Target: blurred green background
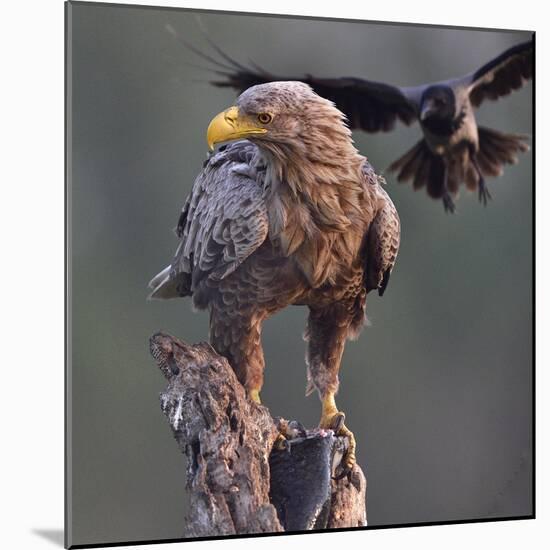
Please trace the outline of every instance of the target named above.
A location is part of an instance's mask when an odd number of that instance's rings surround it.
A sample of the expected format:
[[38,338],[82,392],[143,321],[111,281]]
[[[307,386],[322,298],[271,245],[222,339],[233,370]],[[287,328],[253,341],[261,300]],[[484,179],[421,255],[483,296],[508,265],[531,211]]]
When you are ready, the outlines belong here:
[[[184,457],[180,455],[158,403],[158,394],[166,384],[148,352],[148,337],[160,328],[191,342],[207,339],[207,313],[192,313],[189,300],[146,302],[148,280],[169,262],[177,244],[172,229],[206,153],[205,132],[211,117],[234,102],[234,92],[209,86],[213,74],[194,66],[206,64],[176,42],[164,26],[168,23],[201,50],[212,53],[199,29],[199,20],[214,41],[241,62],[252,60],[280,75],[357,76],[403,85],[413,85],[468,73],[513,44],[529,39],[530,34],[209,13],[117,6],[72,4],[69,14],[69,223],[70,314],[69,333],[69,539],[72,545],[180,537],[186,507]],[[397,265],[383,300],[372,294],[367,309],[372,324],[357,342],[348,344],[343,362],[338,402],[358,440],[358,461],[368,475],[368,525],[514,516],[531,514],[532,447],[532,154],[527,153],[499,179],[488,181],[493,200],[485,210],[472,194],[462,191],[456,215],[445,215],[441,204],[389,177],[387,188],[402,218],[402,243]],[[306,399],[303,332],[307,308],[289,308],[265,323],[263,341],[267,365],[263,399],[273,413],[315,426],[321,411],[316,395]],[[478,112],[479,123],[504,131],[532,133],[532,85],[497,103],[486,102]],[[379,172],[414,144],[420,135],[419,127],[398,127],[390,134],[354,133],[357,146]]]

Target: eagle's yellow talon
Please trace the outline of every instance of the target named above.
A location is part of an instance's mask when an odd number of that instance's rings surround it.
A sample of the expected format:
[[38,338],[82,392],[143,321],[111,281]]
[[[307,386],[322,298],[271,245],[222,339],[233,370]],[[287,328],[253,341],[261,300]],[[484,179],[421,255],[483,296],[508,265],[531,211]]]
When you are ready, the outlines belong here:
[[319,428],[330,429],[334,431],[336,435],[340,436],[347,437],[349,441],[349,446],[347,451],[342,460],[342,467],[348,471],[352,469],[356,462],[356,443],[354,435],[345,425],[345,414],[337,409],[333,394],[327,394],[322,400],[322,415],[319,424]]
[[[280,450],[284,450],[288,449],[288,443],[287,439],[284,434],[284,427],[286,427],[286,420],[285,424],[279,427],[279,432],[273,444],[273,449]],[[255,403],[260,405],[261,403],[259,389],[250,389],[248,392],[250,399]]]
[[249,396],[251,400],[257,404],[261,404],[260,394],[258,389],[253,389],[249,390]]
[[354,435],[344,424],[338,435],[344,436],[348,438],[349,442],[349,446],[345,456],[342,461],[343,467],[347,470],[351,470],[356,462],[355,449],[356,451],[356,443]]
[[286,438],[283,434],[279,432],[273,444],[273,448],[277,450],[287,450],[288,448],[288,442]]

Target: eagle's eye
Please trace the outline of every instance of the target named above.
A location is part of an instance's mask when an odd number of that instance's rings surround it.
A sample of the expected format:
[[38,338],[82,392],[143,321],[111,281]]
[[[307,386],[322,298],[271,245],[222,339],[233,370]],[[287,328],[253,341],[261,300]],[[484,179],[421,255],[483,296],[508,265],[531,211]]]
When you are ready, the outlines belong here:
[[265,125],[269,124],[273,119],[273,116],[268,113],[260,113],[259,112],[258,117],[259,122]]

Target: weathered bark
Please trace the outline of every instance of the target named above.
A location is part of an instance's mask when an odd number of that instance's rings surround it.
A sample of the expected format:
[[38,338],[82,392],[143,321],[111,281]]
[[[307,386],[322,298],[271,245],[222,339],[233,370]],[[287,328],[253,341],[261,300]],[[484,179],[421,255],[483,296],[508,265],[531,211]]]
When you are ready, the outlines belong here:
[[[331,430],[304,430],[299,423],[273,419],[267,408],[250,401],[226,359],[218,355],[208,343],[189,345],[169,335],[157,333],[150,340],[151,353],[169,383],[165,391],[161,393],[161,407],[168,420],[180,449],[188,458],[187,485],[190,495],[190,509],[184,529],[184,537],[191,537],[349,527],[366,525],[366,480],[359,467],[355,466],[350,475],[338,480],[339,463],[347,444],[346,438],[335,437]],[[272,449],[280,430],[288,437],[284,449]]]

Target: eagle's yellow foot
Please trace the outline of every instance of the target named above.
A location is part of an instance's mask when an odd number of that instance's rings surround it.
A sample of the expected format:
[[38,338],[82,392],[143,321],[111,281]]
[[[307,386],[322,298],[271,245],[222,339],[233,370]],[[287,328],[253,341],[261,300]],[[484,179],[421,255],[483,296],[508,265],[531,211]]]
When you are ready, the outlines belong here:
[[340,436],[347,437],[349,442],[349,446],[342,460],[342,469],[347,473],[352,469],[356,462],[356,457],[355,453],[356,447],[356,443],[354,435],[345,425],[345,414],[337,409],[333,394],[327,394],[322,400],[322,415],[319,424],[319,428],[328,429],[333,430],[336,435]]
[[273,448],[277,450],[283,450],[290,451],[290,444],[289,440],[293,437],[289,429],[289,422],[282,418],[276,418],[275,423],[278,433],[273,445]]
[[248,393],[249,393],[249,396],[252,401],[259,405],[261,404],[260,394],[260,390],[258,389],[250,389]]
[[289,443],[288,442],[286,438],[283,434],[283,433],[279,432],[273,444],[273,448],[277,450],[288,450]]
[[280,417],[275,419],[275,424],[279,433],[274,443],[274,448],[278,450],[285,450],[290,452],[293,441],[307,437],[307,431],[301,423],[295,420],[288,421]]
[[[284,450],[288,448],[288,444],[287,439],[284,434],[284,430],[279,427],[279,432],[273,444],[273,448],[280,450]],[[260,396],[259,389],[250,389],[248,393],[251,400],[256,404],[261,405],[261,401]]]

